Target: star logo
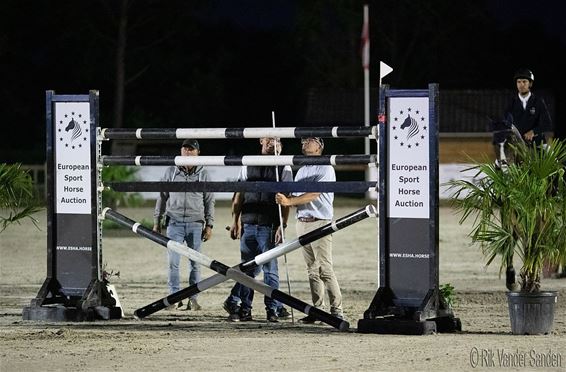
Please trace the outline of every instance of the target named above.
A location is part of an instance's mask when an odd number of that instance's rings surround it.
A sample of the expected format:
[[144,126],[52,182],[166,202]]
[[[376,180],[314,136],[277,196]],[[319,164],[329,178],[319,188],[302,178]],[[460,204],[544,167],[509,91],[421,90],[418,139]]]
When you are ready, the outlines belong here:
[[74,149],[83,147],[81,146],[90,139],[88,134],[89,128],[88,121],[83,118],[82,114],[73,112],[63,114],[63,119],[58,121],[57,126],[57,140],[63,143],[66,148]]

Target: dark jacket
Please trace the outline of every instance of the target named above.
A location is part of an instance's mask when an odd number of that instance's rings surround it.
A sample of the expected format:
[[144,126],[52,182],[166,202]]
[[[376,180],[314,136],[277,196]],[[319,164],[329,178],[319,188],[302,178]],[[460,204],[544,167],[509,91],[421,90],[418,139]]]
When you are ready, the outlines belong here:
[[531,130],[533,130],[535,134],[534,142],[539,143],[544,142],[544,133],[551,132],[553,131],[551,119],[546,105],[543,99],[535,95],[531,91],[531,96],[527,102],[526,109],[524,109],[522,103],[517,94],[513,96],[510,103],[505,112],[505,117],[512,115],[513,123],[522,135]]

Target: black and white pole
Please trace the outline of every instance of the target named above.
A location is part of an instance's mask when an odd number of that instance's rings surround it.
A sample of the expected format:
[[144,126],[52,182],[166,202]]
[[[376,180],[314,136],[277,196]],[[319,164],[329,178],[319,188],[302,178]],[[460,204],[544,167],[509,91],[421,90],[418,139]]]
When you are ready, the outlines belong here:
[[275,157],[268,155],[221,156],[116,156],[112,156],[106,155],[101,157],[102,165],[156,166],[174,165],[179,166],[241,166],[245,165],[250,166],[290,166],[294,165],[298,166],[305,165],[342,165],[375,164],[377,160],[377,155],[362,155],[355,154],[351,155],[328,155],[316,156],[294,155],[284,155]]
[[277,300],[306,314],[314,317],[340,330],[348,329],[349,324],[343,320],[333,316],[302,301],[255,280],[244,273],[249,271],[280,256],[367,218],[371,216],[376,216],[376,210],[373,205],[368,206],[301,236],[293,241],[283,244],[259,255],[252,260],[230,268],[219,262],[211,259],[179,243],[173,241],[108,208],[103,209],[102,217],[107,218],[121,225],[129,228],[135,233],[186,256],[190,254],[191,259],[212,269],[219,273],[200,282],[177,292],[135,311],[136,317],[143,318],[169,306],[175,303],[223,282],[228,279],[233,279],[269,297]]
[[371,138],[376,138],[376,126],[368,127],[334,126],[328,126],[326,127],[313,127],[247,128],[150,128],[126,129],[128,128],[102,128],[101,133],[102,139],[107,140],[111,139],[152,140],[177,139],[236,139],[269,137],[282,138],[320,137],[331,138],[354,137],[367,136]]

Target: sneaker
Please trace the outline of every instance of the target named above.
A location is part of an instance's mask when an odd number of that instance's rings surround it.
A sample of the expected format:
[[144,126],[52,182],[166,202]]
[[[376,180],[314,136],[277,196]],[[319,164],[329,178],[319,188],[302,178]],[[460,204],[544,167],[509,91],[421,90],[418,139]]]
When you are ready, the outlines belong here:
[[317,320],[318,319],[311,315],[307,315],[307,316],[299,320],[301,322],[307,324],[314,324]]
[[274,322],[272,323],[278,322],[278,317],[275,311],[274,311],[270,309],[266,311],[266,319],[270,322]]
[[200,304],[198,303],[196,299],[190,298],[187,305],[187,310],[189,310],[200,311],[202,308]]
[[244,309],[240,308],[239,313],[238,313],[240,321],[252,321],[253,319],[251,311],[251,309]]
[[282,307],[278,309],[277,313],[277,317],[281,319],[290,319],[291,317],[291,315],[285,307]]

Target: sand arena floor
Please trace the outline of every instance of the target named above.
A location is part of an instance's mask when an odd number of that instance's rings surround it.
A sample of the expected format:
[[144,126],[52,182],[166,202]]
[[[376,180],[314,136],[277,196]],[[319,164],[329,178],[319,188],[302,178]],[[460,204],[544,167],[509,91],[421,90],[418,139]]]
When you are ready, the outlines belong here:
[[[10,227],[0,236],[0,371],[154,371],[166,368],[172,370],[326,371],[331,370],[419,370],[444,371],[467,370],[566,370],[566,279],[547,279],[542,287],[559,291],[554,333],[542,336],[511,336],[504,284],[498,277],[498,267],[484,268],[484,260],[477,247],[471,246],[466,236],[469,226],[460,226],[451,208],[440,208],[440,283],[451,283],[456,289],[455,315],[462,320],[462,333],[419,336],[360,334],[354,330],[377,290],[377,220],[365,220],[334,235],[334,263],[343,294],[345,315],[353,332],[342,333],[324,324],[304,325],[290,320],[277,323],[266,323],[261,295],[256,294],[253,322],[229,323],[221,306],[233,283],[227,282],[200,294],[201,311],[161,311],[141,321],[133,318],[134,310],[167,295],[166,280],[166,253],[163,247],[125,231],[106,233],[103,243],[103,257],[107,269],[121,272],[119,278],[112,278],[125,312],[125,318],[120,320],[73,323],[47,323],[21,320],[21,311],[37,293],[46,276],[46,213],[38,214],[41,231],[28,222]],[[232,266],[239,261],[238,243],[231,240],[223,227],[230,222],[229,208],[218,206],[213,238],[203,245],[203,253]],[[310,303],[307,277],[301,253],[297,251],[287,255],[292,295]],[[119,211],[133,219],[151,218],[152,209],[121,209]],[[558,356],[561,364],[550,369],[534,364],[549,353]],[[498,356],[525,355],[525,366],[502,364]],[[355,205],[336,207],[336,216],[343,216],[364,205],[364,200]],[[279,259],[282,289],[287,289],[284,259]],[[293,219],[288,230],[287,240],[295,238]],[[485,356],[476,367],[472,362],[478,354]],[[202,271],[204,278],[214,273],[206,268]],[[304,315],[294,311],[295,320]],[[184,280],[187,280],[185,263],[183,267]]]

